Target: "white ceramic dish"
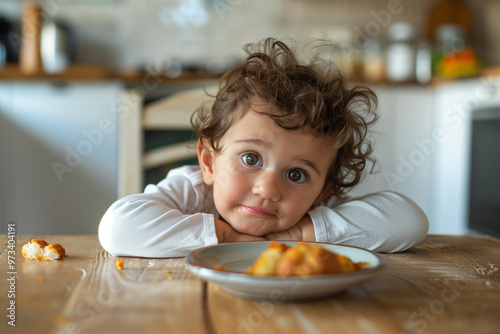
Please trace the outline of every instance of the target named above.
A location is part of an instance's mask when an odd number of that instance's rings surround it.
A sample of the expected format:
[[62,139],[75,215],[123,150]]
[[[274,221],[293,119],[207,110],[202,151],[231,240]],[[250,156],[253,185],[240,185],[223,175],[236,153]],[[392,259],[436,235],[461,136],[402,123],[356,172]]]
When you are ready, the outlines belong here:
[[[255,260],[268,246],[269,241],[255,242],[229,243],[210,246],[196,250],[189,254],[186,259],[187,265],[190,271],[207,281],[216,283],[223,289],[233,294],[243,297],[276,300],[304,299],[328,296],[360,283],[379,273],[385,265],[385,259],[379,254],[360,248],[349,246],[319,243],[318,244],[336,253],[347,256],[355,262],[364,262],[368,263],[365,269],[356,272],[310,276],[306,278],[296,278],[262,277],[245,274],[245,270],[251,266]],[[212,269],[217,265],[225,266],[228,271],[223,271]],[[283,242],[291,246],[298,242]]]

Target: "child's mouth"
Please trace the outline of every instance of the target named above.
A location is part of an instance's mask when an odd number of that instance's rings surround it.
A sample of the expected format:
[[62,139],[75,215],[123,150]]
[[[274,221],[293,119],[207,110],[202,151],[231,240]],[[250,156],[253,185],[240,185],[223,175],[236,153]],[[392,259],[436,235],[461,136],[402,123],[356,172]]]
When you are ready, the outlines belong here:
[[241,207],[244,212],[248,214],[255,215],[263,217],[267,217],[274,216],[272,213],[262,208],[258,207],[254,207],[242,205]]

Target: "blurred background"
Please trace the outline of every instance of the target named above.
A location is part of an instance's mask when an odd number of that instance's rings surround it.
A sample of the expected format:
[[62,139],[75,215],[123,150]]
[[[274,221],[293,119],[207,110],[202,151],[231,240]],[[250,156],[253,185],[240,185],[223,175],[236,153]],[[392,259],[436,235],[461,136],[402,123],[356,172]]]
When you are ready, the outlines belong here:
[[[500,99],[497,93],[500,71],[499,0],[214,0],[54,0],[34,1],[0,0],[0,215],[2,231],[7,231],[7,224],[16,224],[18,232],[24,234],[94,234],[103,213],[114,200],[134,190],[141,191],[146,183],[157,183],[170,168],[186,163],[196,163],[191,152],[179,152],[179,145],[194,138],[188,126],[177,125],[165,131],[159,124],[186,122],[187,117],[177,115],[190,112],[201,101],[200,88],[214,83],[219,75],[242,59],[242,46],[271,36],[300,45],[312,37],[329,41],[319,56],[334,60],[351,81],[368,84],[379,95],[381,120],[372,138],[377,146],[375,153],[377,161],[362,184],[353,190],[352,196],[387,189],[400,192],[412,198],[424,209],[431,221],[431,233],[483,233],[500,236],[500,198],[493,189],[500,187],[494,171],[500,168],[498,149],[491,147],[500,140]],[[172,97],[162,121],[147,120],[143,108]],[[159,152],[177,161],[143,163],[143,154],[173,144],[177,150]],[[140,92],[140,102],[123,103],[130,90]],[[132,179],[134,184],[125,191],[123,185]]]

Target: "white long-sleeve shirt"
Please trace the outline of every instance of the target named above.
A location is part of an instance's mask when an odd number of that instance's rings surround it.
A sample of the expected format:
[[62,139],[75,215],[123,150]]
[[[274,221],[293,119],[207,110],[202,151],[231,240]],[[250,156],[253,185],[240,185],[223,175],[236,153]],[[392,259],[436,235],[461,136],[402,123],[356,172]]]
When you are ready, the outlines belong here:
[[[103,248],[113,255],[147,257],[175,257],[184,256],[194,249],[218,243],[214,222],[219,215],[214,204],[212,187],[203,182],[201,171],[198,166],[185,166],[170,171],[165,179],[155,185],[148,185],[143,193],[124,197],[112,204],[102,218],[99,228],[99,239]],[[414,202],[397,193],[385,191],[350,200],[340,199],[333,195],[308,212],[314,225],[316,241],[356,246],[379,252],[396,252],[405,250],[421,242],[428,233],[428,221],[426,215]]]

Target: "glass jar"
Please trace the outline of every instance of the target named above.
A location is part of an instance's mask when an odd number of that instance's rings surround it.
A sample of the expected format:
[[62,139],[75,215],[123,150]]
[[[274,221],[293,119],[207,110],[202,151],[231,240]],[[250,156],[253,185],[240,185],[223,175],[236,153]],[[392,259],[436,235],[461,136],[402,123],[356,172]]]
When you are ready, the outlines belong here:
[[363,76],[365,81],[372,82],[380,82],[384,80],[385,76],[385,63],[381,45],[380,41],[376,39],[367,39],[363,46],[364,55],[363,62]]
[[480,69],[480,63],[473,48],[469,46],[466,40],[463,28],[457,25],[451,24],[446,24],[438,27],[436,31],[436,45],[433,54],[433,75],[446,78],[452,78],[470,76],[478,74]]
[[386,50],[386,74],[388,80],[394,82],[413,81],[415,78],[415,51],[414,40],[415,32],[413,27],[409,23],[399,22],[391,25],[388,29],[388,33],[389,43]]

